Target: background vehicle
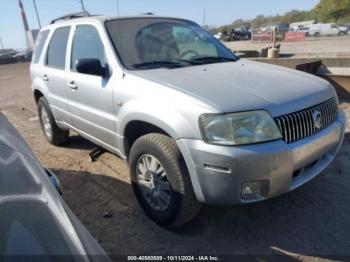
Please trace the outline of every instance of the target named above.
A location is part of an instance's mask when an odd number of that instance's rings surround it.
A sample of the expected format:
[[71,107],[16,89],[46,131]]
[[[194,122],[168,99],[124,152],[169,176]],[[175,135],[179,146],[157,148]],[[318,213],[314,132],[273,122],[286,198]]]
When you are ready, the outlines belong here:
[[297,26],[291,27],[289,31],[292,32],[301,32],[305,33],[305,36],[310,36],[309,31],[310,31],[309,27],[305,27],[302,25]]
[[108,257],[102,248],[90,234],[66,205],[59,194],[61,190],[58,180],[52,172],[42,167],[26,143],[15,129],[0,112],[0,233],[0,256],[4,256],[7,260],[11,260],[11,256],[39,255],[41,260],[51,260],[53,256],[61,255],[72,261],[109,261]]
[[[277,33],[276,37],[278,41],[280,41],[284,39],[284,37],[285,33],[289,31],[289,28],[287,24],[283,23],[277,23],[279,24],[271,25],[267,25],[260,27],[260,32],[266,33],[272,35],[273,29],[276,28],[276,33]],[[256,30],[257,32],[259,31],[257,30]]]
[[245,28],[240,28],[238,29],[232,29],[229,35],[225,35],[224,33],[223,37],[222,35],[223,41],[228,41],[226,42],[232,41],[249,40],[251,39],[251,32]]
[[348,34],[349,30],[349,27],[345,26],[338,26],[339,30],[340,30],[340,34],[341,34],[345,35]]
[[328,24],[315,24],[311,25],[309,29],[309,33],[310,35],[315,37],[322,36],[331,36],[344,35],[345,33],[345,32],[340,30],[336,24],[332,23]]
[[295,31],[296,32],[301,32],[305,33],[306,38],[307,37],[310,36],[309,29],[310,28],[300,28]]
[[223,32],[220,32],[216,34],[215,33],[214,37],[219,40],[221,39],[223,34],[221,33]]
[[294,32],[300,31],[299,32],[306,30],[308,31],[310,26],[314,24],[315,24],[315,20],[309,20],[311,21],[306,21],[291,23],[289,26],[289,31]]
[[203,203],[215,205],[237,205],[260,201],[286,193],[302,185],[317,175],[328,166],[338,151],[344,136],[345,117],[338,109],[338,101],[334,88],[327,82],[307,74],[270,65],[241,60],[203,28],[191,21],[173,18],[150,16],[111,18],[100,16],[89,16],[84,13],[80,18],[72,15],[53,21],[51,25],[42,29],[31,66],[32,86],[44,135],[50,144],[63,145],[69,138],[69,129],[74,130],[91,141],[128,161],[132,184],[137,200],[147,215],[160,225],[170,227],[182,225],[195,217]]

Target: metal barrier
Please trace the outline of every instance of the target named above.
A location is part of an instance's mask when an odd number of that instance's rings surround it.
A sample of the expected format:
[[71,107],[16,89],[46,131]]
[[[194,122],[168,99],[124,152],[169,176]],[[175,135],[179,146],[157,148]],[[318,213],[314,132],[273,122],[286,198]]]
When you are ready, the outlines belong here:
[[306,35],[306,33],[304,32],[288,32],[285,34],[284,41],[288,42],[295,41],[305,41]]
[[[261,42],[272,43],[273,41],[273,30],[269,29],[263,31],[263,30],[258,29],[254,29],[253,31],[252,29],[252,36],[251,40],[254,42]],[[277,41],[283,41],[284,37],[284,32],[281,32],[277,31],[276,38]]]
[[270,31],[253,30],[252,32],[252,36],[251,40],[254,42],[272,42],[273,38],[272,32]]

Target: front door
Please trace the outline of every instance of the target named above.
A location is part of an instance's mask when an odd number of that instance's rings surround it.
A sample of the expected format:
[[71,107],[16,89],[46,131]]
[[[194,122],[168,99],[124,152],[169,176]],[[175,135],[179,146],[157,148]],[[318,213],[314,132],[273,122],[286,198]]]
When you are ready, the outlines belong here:
[[76,63],[79,59],[90,58],[99,59],[100,63],[104,68],[108,66],[105,54],[105,48],[98,31],[93,25],[77,25],[72,39],[69,80],[66,84],[71,89],[70,96],[70,110],[73,126],[77,128],[81,133],[86,135],[109,147],[116,148],[115,115],[113,104],[113,87],[110,80],[111,77],[104,77],[93,75],[78,73],[76,69]]

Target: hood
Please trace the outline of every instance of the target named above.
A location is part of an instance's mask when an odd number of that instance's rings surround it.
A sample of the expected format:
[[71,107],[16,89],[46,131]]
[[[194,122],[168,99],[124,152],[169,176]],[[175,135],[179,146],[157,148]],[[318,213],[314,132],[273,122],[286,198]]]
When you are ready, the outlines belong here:
[[220,112],[234,112],[252,110],[267,110],[273,116],[278,116],[310,107],[323,102],[333,97],[335,94],[329,83],[319,78],[302,72],[272,65],[245,60],[240,60],[236,62],[218,63],[199,66],[185,67],[177,69],[161,69],[137,71],[133,71],[133,74],[161,84],[188,94],[204,101],[216,108]]
[[[93,261],[110,261],[105,252],[71,211],[57,193],[55,188],[51,184],[44,169],[37,160],[29,147],[21,136],[5,117],[0,112],[0,231],[0,254],[7,256],[14,255],[18,256],[35,255],[49,261],[52,256],[58,255],[71,256],[73,261],[81,261],[82,255],[93,255]],[[90,261],[88,257],[83,261]],[[76,254],[77,259],[73,258]]]

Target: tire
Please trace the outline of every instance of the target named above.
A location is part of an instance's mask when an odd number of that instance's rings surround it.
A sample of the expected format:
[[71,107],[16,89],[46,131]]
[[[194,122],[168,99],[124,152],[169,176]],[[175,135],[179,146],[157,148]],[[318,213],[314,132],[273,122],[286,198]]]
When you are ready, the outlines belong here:
[[342,31],[340,31],[338,35],[340,36],[344,36],[346,34]]
[[56,123],[49,105],[47,101],[44,97],[41,97],[38,102],[38,113],[41,126],[44,135],[47,141],[51,144],[57,146],[61,145],[67,141],[69,137],[69,130],[63,130],[58,127]]
[[315,34],[314,32],[314,37],[319,37],[320,35],[319,31],[318,33],[317,31]]
[[[195,217],[200,210],[201,205],[196,199],[185,162],[175,142],[170,138],[161,134],[148,134],[138,139],[132,146],[129,157],[129,165],[132,184],[135,195],[140,205],[148,217],[163,227],[178,227],[184,225]],[[141,167],[152,166],[153,160],[153,156],[163,168],[165,172],[152,175],[154,181],[154,188],[152,189],[144,185],[145,181],[143,180],[142,169]],[[163,194],[156,192],[162,191],[162,187],[167,181],[169,188],[165,189],[163,193],[169,194],[167,199],[169,202],[161,208],[162,202],[158,207],[149,199],[158,199],[159,204],[161,201],[159,196]],[[148,165],[142,161],[148,161],[147,158],[151,159]]]

